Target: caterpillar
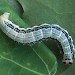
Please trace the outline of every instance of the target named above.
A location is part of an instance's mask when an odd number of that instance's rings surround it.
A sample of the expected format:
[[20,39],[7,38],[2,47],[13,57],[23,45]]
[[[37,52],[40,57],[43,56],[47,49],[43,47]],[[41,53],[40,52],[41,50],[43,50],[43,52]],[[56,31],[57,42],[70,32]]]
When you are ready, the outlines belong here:
[[15,41],[19,42],[23,44],[30,44],[35,43],[43,39],[52,38],[53,38],[59,41],[61,44],[63,51],[63,63],[69,64],[73,63],[73,58],[75,58],[75,48],[73,44],[73,40],[72,40],[71,36],[69,36],[68,32],[64,29],[59,26],[60,25],[54,24],[50,24],[44,23],[46,24],[42,24],[39,26],[35,26],[31,28],[28,28],[24,29],[26,28],[21,28],[17,25],[13,23],[9,20],[8,20],[10,13],[6,12],[0,16],[0,27],[5,34],[9,37]]

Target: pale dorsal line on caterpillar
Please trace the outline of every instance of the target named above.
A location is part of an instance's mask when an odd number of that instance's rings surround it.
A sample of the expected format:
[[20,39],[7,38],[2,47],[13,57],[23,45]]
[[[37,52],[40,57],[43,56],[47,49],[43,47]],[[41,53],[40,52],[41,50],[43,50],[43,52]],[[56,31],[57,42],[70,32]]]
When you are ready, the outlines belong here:
[[8,20],[10,13],[6,12],[4,14],[0,16],[0,27],[5,34],[12,39],[18,42],[25,44],[29,44],[37,42],[43,39],[52,38],[53,38],[59,41],[61,44],[63,51],[64,55],[63,53],[63,62],[67,64],[72,63],[73,63],[73,59],[75,55],[74,56],[75,52],[75,49],[73,44],[73,40],[72,40],[71,36],[69,36],[68,32],[64,29],[59,26],[60,25],[54,24],[48,24],[44,23],[46,24],[42,24],[39,26],[33,26],[35,27],[24,29],[26,28],[21,28],[15,24],[13,23],[9,20]]

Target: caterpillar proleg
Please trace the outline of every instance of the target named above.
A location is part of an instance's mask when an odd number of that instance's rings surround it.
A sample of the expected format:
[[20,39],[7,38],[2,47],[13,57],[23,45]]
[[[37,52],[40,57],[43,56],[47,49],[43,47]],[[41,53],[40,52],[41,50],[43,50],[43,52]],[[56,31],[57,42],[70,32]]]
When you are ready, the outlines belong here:
[[39,26],[33,26],[35,27],[24,29],[26,28],[21,28],[15,24],[13,23],[9,20],[8,20],[10,13],[6,12],[4,14],[0,16],[0,27],[5,34],[12,39],[18,42],[25,44],[29,44],[37,42],[43,39],[52,38],[53,38],[59,41],[61,44],[63,51],[64,55],[63,53],[63,62],[67,64],[72,63],[73,63],[73,59],[75,56],[75,49],[73,44],[73,40],[72,40],[71,36],[69,36],[68,32],[64,29],[59,26],[60,25],[54,24],[48,24],[44,23],[46,24],[42,24]]

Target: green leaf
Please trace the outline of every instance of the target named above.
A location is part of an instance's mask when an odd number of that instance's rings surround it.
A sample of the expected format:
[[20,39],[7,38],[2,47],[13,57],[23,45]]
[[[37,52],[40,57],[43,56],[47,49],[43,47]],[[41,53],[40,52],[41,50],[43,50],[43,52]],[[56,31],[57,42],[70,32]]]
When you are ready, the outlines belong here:
[[64,71],[61,75],[75,75],[75,62],[74,64]]
[[[1,35],[0,42],[0,74],[3,75],[54,75],[56,73],[57,69],[57,63],[56,58],[52,52],[42,43],[39,43],[32,46],[27,45],[23,45],[14,41],[9,38],[0,30],[0,37]],[[14,9],[13,11],[13,7],[9,5],[11,3],[9,2],[8,4],[8,0],[0,0],[0,15],[4,13],[4,12],[8,12],[10,13],[10,17],[9,19],[14,23],[22,27],[26,27],[25,28],[29,27],[29,25],[21,19],[18,15],[18,14],[15,13],[15,10],[18,11],[18,10]],[[13,3],[14,5],[14,0]]]
[[[22,6],[24,11],[23,15],[24,21],[26,21],[29,25],[30,23],[31,27],[35,25],[39,25],[43,23],[57,24],[61,26],[62,27],[67,30],[72,37],[74,41],[75,44],[75,38],[74,40],[75,36],[75,0],[18,0]],[[59,50],[61,50],[61,48],[57,41],[55,40],[48,40],[50,41],[46,42],[46,44],[48,47],[49,48],[52,50],[53,50],[53,51],[56,56],[58,60],[58,71],[56,75],[61,75],[59,74],[64,75],[62,74],[66,75],[70,74],[69,73],[71,74],[69,75],[74,75],[74,73],[72,73],[72,70],[74,71],[74,68],[72,68],[72,69],[68,70],[66,69],[68,69],[72,66],[70,65],[66,65],[62,64],[61,59],[62,61],[62,57],[60,53],[59,54]],[[65,72],[64,72],[66,70],[67,70],[65,74]],[[71,73],[70,72],[70,71],[71,70]]]
[[16,13],[21,17],[23,12],[23,10],[21,6],[17,0],[7,0],[10,7],[12,7],[13,11],[14,9]]

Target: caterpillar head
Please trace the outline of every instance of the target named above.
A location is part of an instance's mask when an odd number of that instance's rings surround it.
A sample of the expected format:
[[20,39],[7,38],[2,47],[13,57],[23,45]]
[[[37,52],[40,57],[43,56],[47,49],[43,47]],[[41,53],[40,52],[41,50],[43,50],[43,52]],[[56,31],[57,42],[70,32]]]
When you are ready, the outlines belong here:
[[6,12],[0,16],[0,21],[4,19],[8,19],[10,14],[11,13]]
[[73,60],[71,54],[64,54],[63,59],[63,63],[68,64],[72,64],[73,62]]
[[2,24],[4,20],[8,20],[10,13],[6,12],[0,16],[0,24]]
[[10,14],[11,13],[6,12],[2,15],[1,15],[3,18],[8,19]]

